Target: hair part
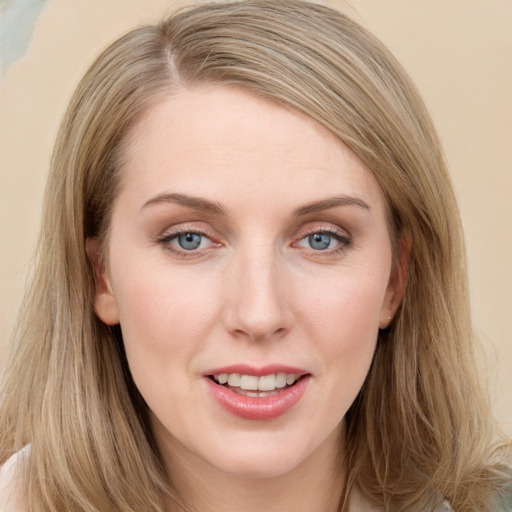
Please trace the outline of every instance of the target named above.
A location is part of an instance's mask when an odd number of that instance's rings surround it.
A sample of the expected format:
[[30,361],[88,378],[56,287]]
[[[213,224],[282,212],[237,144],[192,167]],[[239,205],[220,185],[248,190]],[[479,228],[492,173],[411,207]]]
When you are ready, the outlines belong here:
[[372,366],[364,386],[347,415],[346,465],[349,471],[349,488],[356,484],[370,501],[389,510],[419,512],[447,497],[455,510],[495,511],[503,489],[510,481],[498,447],[493,453],[493,433],[488,398],[478,378],[468,300],[464,246],[456,202],[438,138],[419,94],[397,61],[377,39],[341,13],[299,0],[249,0],[203,4],[179,11],[156,25],[132,30],[102,53],[79,84],[59,131],[46,192],[37,263],[32,283],[20,314],[14,349],[4,373],[0,422],[0,460],[31,443],[27,483],[29,511],[164,511],[169,500],[181,506],[154,442],[146,406],[130,376],[119,327],[104,326],[94,313],[95,275],[85,250],[86,238],[97,238],[102,256],[106,253],[111,210],[122,184],[125,137],[140,115],[155,103],[184,87],[211,83],[237,86],[316,120],[347,145],[372,171],[384,194],[389,210],[390,231],[397,257],[400,238],[405,232],[412,244],[406,292],[393,325],[381,334]]

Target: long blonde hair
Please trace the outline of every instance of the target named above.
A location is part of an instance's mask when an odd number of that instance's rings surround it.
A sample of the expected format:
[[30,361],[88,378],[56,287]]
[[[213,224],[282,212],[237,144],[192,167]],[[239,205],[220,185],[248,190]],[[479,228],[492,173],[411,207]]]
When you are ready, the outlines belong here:
[[412,82],[386,48],[368,32],[342,14],[325,7],[295,0],[249,0],[206,4],[180,11],[156,25],[133,30],[105,50],[85,75],[71,101],[56,142],[46,194],[37,266],[20,314],[12,354],[3,371],[0,412],[0,462],[27,444],[31,445],[25,480],[30,511],[132,512],[146,510],[163,512],[170,500],[181,506],[156,448],[145,405],[130,377],[119,328],[103,325],[93,311],[94,275],[84,247],[88,236],[107,243],[110,211],[119,187],[120,144],[129,127],[148,106],[184,86],[207,82],[233,84],[315,119],[348,145],[373,172],[387,200],[392,237],[396,248],[402,232],[412,240],[407,289],[394,323],[381,333],[373,364],[364,386],[347,415],[346,465],[349,471],[348,488],[356,484],[371,502],[391,511],[423,512],[447,498],[457,512],[506,510],[505,493],[511,482],[500,449],[493,446],[494,431],[486,392],[480,384],[474,358],[474,340],[469,311],[464,249],[457,207],[440,145],[428,114]]

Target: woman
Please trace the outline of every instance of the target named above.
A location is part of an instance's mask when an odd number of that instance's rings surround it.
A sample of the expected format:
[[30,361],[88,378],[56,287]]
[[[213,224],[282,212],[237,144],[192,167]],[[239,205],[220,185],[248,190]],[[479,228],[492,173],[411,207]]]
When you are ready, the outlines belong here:
[[90,68],[73,97],[57,140],[47,191],[37,270],[20,318],[16,347],[4,373],[0,425],[4,506],[14,510],[141,511],[317,510],[322,511],[493,511],[510,509],[510,478],[502,447],[495,445],[487,397],[478,384],[468,304],[462,237],[455,201],[437,137],[416,89],[388,51],[366,31],[334,10],[298,1],[252,1],[207,4],[177,13],[158,25],[134,30],[109,47]]

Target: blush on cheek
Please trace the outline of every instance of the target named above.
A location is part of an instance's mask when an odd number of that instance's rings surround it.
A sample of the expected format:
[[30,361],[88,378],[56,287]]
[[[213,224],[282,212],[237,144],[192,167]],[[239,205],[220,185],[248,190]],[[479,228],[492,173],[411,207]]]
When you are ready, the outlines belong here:
[[380,315],[385,293],[384,286],[376,286],[376,282],[366,282],[362,279],[340,279],[339,283],[331,282],[322,290],[328,289],[328,297],[324,291],[315,297],[310,294],[303,302],[303,307],[309,309],[308,317],[314,319],[319,329],[335,327],[340,329],[359,330],[363,331],[368,330],[377,332]]
[[378,328],[382,291],[369,284],[365,287],[359,282],[360,286],[350,286],[351,282],[344,282],[345,286],[331,287],[331,295],[329,300],[318,301],[314,313],[308,316],[310,320],[309,327],[309,336],[317,341],[319,350],[330,355],[329,359],[325,361],[324,371],[338,374],[342,380],[344,401],[348,407],[357,394],[365,379],[373,358],[378,336]]

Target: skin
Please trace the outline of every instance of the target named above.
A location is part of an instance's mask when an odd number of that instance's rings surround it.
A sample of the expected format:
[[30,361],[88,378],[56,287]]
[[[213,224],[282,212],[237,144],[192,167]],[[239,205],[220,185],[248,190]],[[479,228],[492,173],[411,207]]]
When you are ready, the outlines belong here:
[[[120,323],[132,376],[151,411],[156,439],[175,485],[190,506],[202,511],[336,511],[346,478],[336,453],[343,454],[344,416],[360,390],[370,367],[379,329],[388,326],[404,291],[405,271],[393,262],[383,194],[371,173],[348,148],[313,120],[228,85],[183,89],[148,109],[132,128],[124,143],[123,185],[113,208],[108,244],[107,269],[97,264],[96,312],[106,324]],[[304,367],[312,376],[302,399],[278,419],[260,421],[241,419],[222,409],[206,390],[204,372],[211,368],[240,363],[258,366],[275,363]],[[167,195],[179,194],[208,200],[223,209],[222,214],[176,203]],[[189,252],[180,247],[178,233],[203,233],[199,249]],[[345,199],[345,203],[296,215],[304,207],[333,197]],[[328,249],[320,250],[310,245],[313,232],[327,235]],[[94,239],[87,245],[92,260],[98,261]]]

